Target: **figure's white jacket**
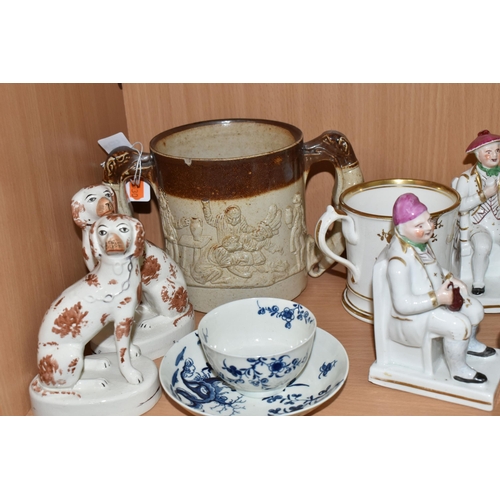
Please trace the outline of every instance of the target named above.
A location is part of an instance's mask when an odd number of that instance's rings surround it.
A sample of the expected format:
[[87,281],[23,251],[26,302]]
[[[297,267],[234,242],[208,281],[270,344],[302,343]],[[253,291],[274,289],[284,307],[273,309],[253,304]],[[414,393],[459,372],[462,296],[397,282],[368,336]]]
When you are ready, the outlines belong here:
[[[483,188],[488,178],[488,176],[476,165],[461,174],[456,183],[455,188],[459,193],[461,197],[461,201],[459,209],[460,215],[460,227],[462,231],[461,239],[468,239],[468,236],[462,232],[467,230],[469,235],[474,233],[478,228],[479,225],[487,229],[495,240],[500,237],[500,209],[497,195],[486,199]],[[493,178],[498,184],[499,175]]]
[[[440,323],[446,324],[446,332],[440,331],[439,335],[462,340],[468,338],[471,334],[470,325],[477,325],[485,315],[482,305],[475,299],[468,296],[466,290],[460,290],[465,300],[464,304],[459,312],[452,312],[445,306],[439,306],[436,297],[436,292],[445,280],[453,276],[440,266],[429,245],[427,245],[428,251],[423,253],[401,239],[397,230],[384,256],[387,260],[387,278],[389,294],[388,301],[390,305],[390,317],[388,323],[389,334],[392,340],[399,342],[405,345],[420,347],[423,343],[424,337],[436,320]],[[433,322],[429,321],[433,315]]]

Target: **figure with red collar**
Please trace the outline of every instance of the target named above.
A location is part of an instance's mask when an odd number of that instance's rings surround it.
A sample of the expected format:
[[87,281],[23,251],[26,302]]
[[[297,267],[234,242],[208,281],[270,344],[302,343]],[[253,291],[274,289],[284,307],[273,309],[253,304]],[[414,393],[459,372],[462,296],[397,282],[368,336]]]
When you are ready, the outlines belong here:
[[460,217],[460,228],[461,250],[462,255],[471,255],[472,277],[472,295],[482,295],[485,291],[485,277],[489,264],[491,251],[494,244],[500,244],[500,207],[498,201],[498,193],[500,173],[500,136],[491,133],[487,130],[480,131],[476,139],[466,148],[466,153],[474,153],[477,159],[477,163],[473,167],[462,173],[457,182],[455,188],[461,196],[461,201],[459,209]]

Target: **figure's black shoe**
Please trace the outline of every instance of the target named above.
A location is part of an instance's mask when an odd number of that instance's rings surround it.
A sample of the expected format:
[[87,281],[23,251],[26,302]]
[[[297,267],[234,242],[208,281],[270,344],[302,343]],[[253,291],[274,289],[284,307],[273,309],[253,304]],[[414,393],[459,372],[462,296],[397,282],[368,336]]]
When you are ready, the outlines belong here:
[[467,379],[457,376],[452,377],[459,382],[470,383],[483,383],[487,381],[487,377],[483,374],[479,372],[476,372],[476,375],[471,379]]
[[485,291],[485,287],[477,288],[479,287],[472,287],[472,294],[475,295],[480,295],[484,294]]
[[467,354],[480,357],[489,357],[495,355],[496,353],[495,349],[491,347],[486,347],[484,351],[481,352],[467,351]]

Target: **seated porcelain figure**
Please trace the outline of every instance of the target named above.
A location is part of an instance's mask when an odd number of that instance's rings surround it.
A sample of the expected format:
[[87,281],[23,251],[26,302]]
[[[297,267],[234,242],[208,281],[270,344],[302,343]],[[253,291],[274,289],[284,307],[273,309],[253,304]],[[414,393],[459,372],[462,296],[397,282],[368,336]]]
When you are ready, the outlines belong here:
[[[145,240],[143,253],[140,258],[141,286],[142,299],[137,312],[136,319],[137,326],[134,331],[134,342],[140,349],[142,354],[153,359],[163,356],[172,344],[195,329],[194,310],[188,298],[187,286],[181,270],[165,251]],[[73,196],[71,205],[74,222],[82,229],[82,243],[84,259],[88,270],[92,271],[99,261],[91,253],[89,236],[92,225],[99,217],[116,211],[117,203],[114,191],[106,185],[97,185],[84,188]],[[109,352],[115,348],[112,338],[105,332],[98,336],[92,345],[95,352]]]
[[[484,384],[488,378],[470,366],[465,356],[489,357],[496,354],[495,350],[486,346],[477,339],[478,326],[484,316],[483,307],[479,301],[469,295],[465,285],[440,266],[429,243],[435,226],[427,209],[413,193],[407,193],[397,198],[393,211],[395,233],[389,245],[378,258],[374,273],[375,336],[377,351],[377,360],[379,360],[379,343],[391,341],[411,348],[426,349],[426,344],[437,338],[442,338],[443,356],[449,371],[454,380],[468,384]],[[432,361],[427,360],[428,369]],[[381,268],[385,271],[385,275],[380,273]],[[400,362],[405,363],[404,357]]]
[[[470,288],[472,294],[480,296],[480,300],[486,308],[486,312],[500,312],[500,286],[496,286],[500,273],[495,274],[496,270],[492,263],[500,258],[500,208],[498,200],[498,194],[500,174],[500,136],[491,133],[487,130],[483,130],[466,149],[466,153],[474,153],[477,160],[475,165],[453,180],[452,185],[459,193],[461,197],[461,201],[459,209],[460,221],[457,233],[455,248],[457,267],[455,271]],[[486,286],[487,278],[490,278],[490,283]]]

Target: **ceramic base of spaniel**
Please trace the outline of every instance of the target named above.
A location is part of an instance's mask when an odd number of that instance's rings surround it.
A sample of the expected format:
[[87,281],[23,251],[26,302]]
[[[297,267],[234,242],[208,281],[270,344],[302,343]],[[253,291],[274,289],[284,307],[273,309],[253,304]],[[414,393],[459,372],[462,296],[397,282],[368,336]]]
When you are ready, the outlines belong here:
[[[141,294],[140,258],[144,250],[144,232],[141,222],[125,215],[112,214],[101,217],[89,229],[89,247],[97,262],[96,266],[83,278],[68,288],[51,304],[44,317],[39,331],[37,356],[38,374],[30,386],[35,414],[40,405],[36,400],[46,398],[54,404],[53,396],[77,401],[83,397],[106,399],[111,392],[110,381],[118,371],[121,385],[138,386],[144,382],[144,374],[132,364],[131,332],[135,313]],[[87,344],[108,324],[113,324],[113,337],[115,345],[115,356],[85,356],[84,351]],[[93,371],[96,375],[88,378],[88,373]],[[60,404],[55,400],[58,415]],[[145,360],[146,364],[154,362]],[[147,392],[152,392],[149,386]]]
[[[195,329],[194,309],[188,298],[187,287],[181,269],[165,251],[145,240],[144,252],[141,259],[142,300],[135,315],[134,344],[138,345],[144,355],[153,359],[161,358],[174,343]],[[82,243],[84,259],[89,271],[98,263],[90,251],[89,238],[89,228],[101,215],[114,212],[118,205],[115,191],[106,185],[97,185],[84,188],[73,196],[71,205],[74,222],[82,229]],[[113,352],[114,348],[111,332],[108,326],[90,344],[95,353]]]

